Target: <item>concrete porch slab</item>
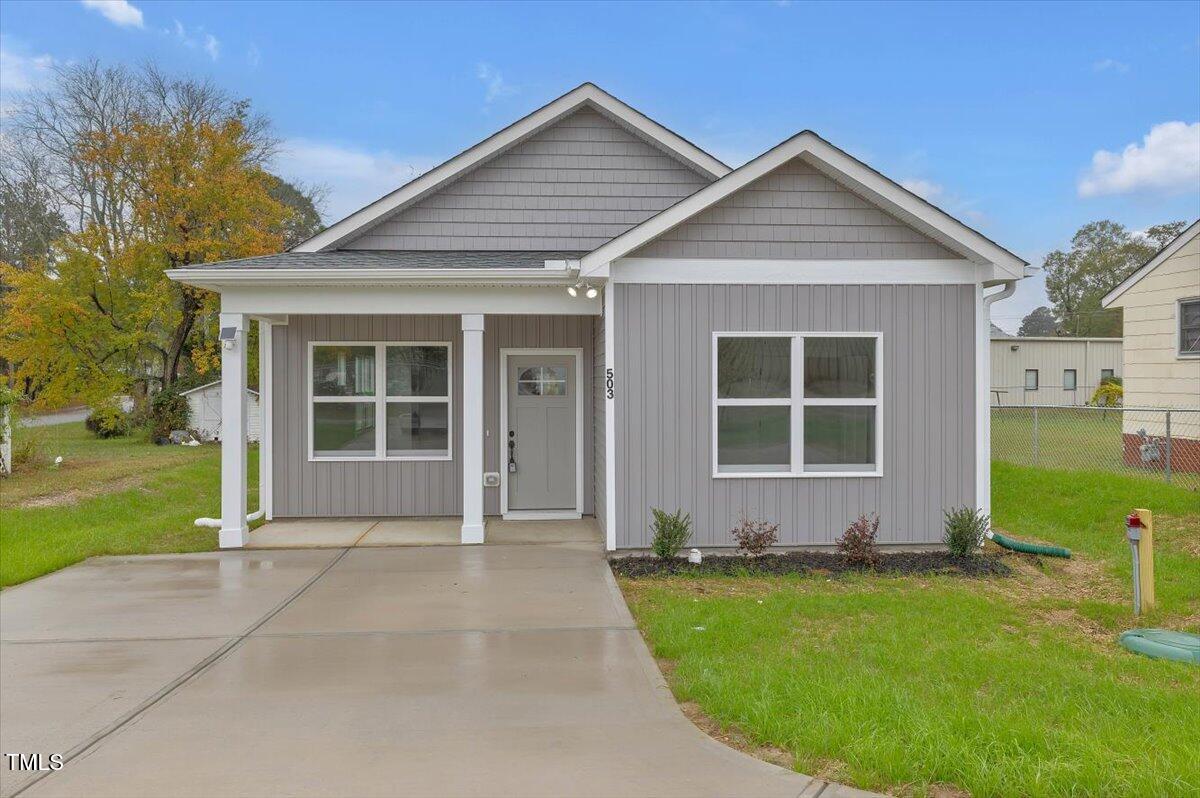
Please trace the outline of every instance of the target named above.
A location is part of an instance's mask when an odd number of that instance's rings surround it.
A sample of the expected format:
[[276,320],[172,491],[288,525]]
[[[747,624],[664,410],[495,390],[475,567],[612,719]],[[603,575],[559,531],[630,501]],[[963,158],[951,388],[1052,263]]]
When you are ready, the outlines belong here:
[[485,543],[490,544],[580,543],[601,543],[603,538],[600,528],[593,518],[587,517],[577,520],[506,520],[498,518],[489,518],[486,523]]
[[383,520],[375,524],[355,545],[361,547],[390,546],[441,545],[458,545],[461,541],[461,519],[452,517],[441,517],[437,518],[399,518]]
[[270,522],[250,532],[247,548],[256,549],[283,548],[343,548],[352,546],[378,522],[373,519],[283,519]]

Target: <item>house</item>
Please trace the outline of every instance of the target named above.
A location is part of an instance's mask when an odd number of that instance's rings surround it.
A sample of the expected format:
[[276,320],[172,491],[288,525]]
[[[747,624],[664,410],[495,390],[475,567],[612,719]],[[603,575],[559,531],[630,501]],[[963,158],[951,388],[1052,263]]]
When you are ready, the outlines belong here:
[[1122,376],[1122,340],[1118,338],[1021,337],[1002,334],[998,336],[993,333],[991,339],[991,388],[993,404],[1000,406],[1023,405],[1082,405],[1087,403],[1102,380]]
[[[797,134],[735,170],[592,84],[583,84],[285,253],[173,270],[172,279],[221,293],[222,385],[224,425],[245,427],[246,328],[260,323],[263,425],[261,495],[267,517],[446,516],[460,518],[462,543],[483,542],[486,516],[532,519],[596,518],[610,550],[648,547],[650,508],[686,509],[695,520],[694,546],[730,546],[729,530],[741,514],[778,521],[783,545],[828,545],[860,513],[879,512],[883,544],[918,545],[940,542],[943,507],[989,505],[989,306],[1026,274],[1026,262],[810,131]],[[221,546],[242,546],[247,537],[245,436],[223,438]]]
[[[1123,309],[1124,354],[1124,402],[1127,407],[1170,408],[1171,466],[1173,470],[1200,471],[1200,221],[1195,222],[1101,300],[1104,307]],[[1149,441],[1158,457],[1165,462],[1166,415],[1162,412],[1125,411],[1123,420],[1124,460],[1132,465],[1146,464],[1147,436],[1164,439],[1161,446],[1155,441]]]
[[[190,407],[190,427],[200,439],[210,441],[221,439],[222,417],[221,381],[218,380],[181,392],[187,399]],[[246,393],[247,431],[247,440],[251,442],[259,442],[261,434],[261,412],[258,392],[247,388]]]

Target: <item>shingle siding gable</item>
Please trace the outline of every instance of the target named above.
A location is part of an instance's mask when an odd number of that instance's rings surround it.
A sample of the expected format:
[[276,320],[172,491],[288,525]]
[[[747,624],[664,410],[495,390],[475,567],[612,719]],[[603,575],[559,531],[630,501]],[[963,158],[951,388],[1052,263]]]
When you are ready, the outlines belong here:
[[708,184],[711,180],[591,108],[582,108],[342,245],[341,249],[436,250],[592,250]]
[[946,259],[960,257],[918,231],[911,228],[797,157],[632,253],[630,257],[699,258],[852,259]]

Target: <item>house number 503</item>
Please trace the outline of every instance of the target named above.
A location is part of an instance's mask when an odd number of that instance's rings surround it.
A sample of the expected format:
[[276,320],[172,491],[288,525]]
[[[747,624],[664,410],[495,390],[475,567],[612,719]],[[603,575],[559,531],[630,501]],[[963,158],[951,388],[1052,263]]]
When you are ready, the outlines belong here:
[[605,380],[606,396],[609,400],[615,398],[614,383],[614,370],[610,368],[605,370]]

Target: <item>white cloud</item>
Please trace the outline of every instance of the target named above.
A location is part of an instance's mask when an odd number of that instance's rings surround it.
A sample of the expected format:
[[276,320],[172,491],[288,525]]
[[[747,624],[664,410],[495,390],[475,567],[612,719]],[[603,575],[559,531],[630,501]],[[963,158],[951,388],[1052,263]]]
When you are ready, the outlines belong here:
[[9,38],[0,36],[0,117],[8,116],[11,111],[15,96],[37,87],[47,78],[54,64],[54,60],[49,54],[30,55],[25,52],[24,48]]
[[323,187],[328,190],[323,216],[328,221],[337,221],[415,178],[436,164],[436,159],[424,157],[401,157],[386,151],[373,152],[333,143],[292,137],[284,142],[274,164],[277,174],[290,181]]
[[143,12],[127,0],[81,0],[81,4],[86,8],[97,12],[116,25],[123,27],[133,27],[140,28],[144,27]]
[[479,63],[477,67],[476,75],[484,84],[486,88],[485,102],[490,104],[497,99],[515,94],[517,92],[517,88],[506,82],[500,72],[488,63]]
[[175,19],[173,29],[164,31],[167,35],[173,35],[178,42],[189,49],[202,49],[214,61],[218,60],[220,53],[220,41],[213,35],[205,31],[203,27],[199,27],[191,31],[182,23]]
[[901,181],[901,186],[911,192],[930,202],[934,202],[936,198],[942,195],[944,191],[944,187],[929,180],[919,179],[909,179]]
[[1110,58],[1107,58],[1094,62],[1092,66],[1093,71],[1100,72],[1110,71],[1122,74],[1127,73],[1130,69],[1129,64]]
[[1084,197],[1142,192],[1158,192],[1170,194],[1193,190],[1200,186],[1200,122],[1187,124],[1178,120],[1155,125],[1144,137],[1140,146],[1136,143],[1129,144],[1119,153],[1100,150],[1093,155],[1091,166],[1079,180],[1077,187],[1079,196]]

